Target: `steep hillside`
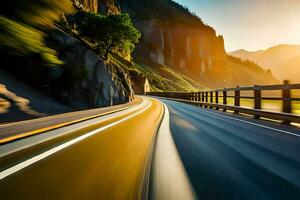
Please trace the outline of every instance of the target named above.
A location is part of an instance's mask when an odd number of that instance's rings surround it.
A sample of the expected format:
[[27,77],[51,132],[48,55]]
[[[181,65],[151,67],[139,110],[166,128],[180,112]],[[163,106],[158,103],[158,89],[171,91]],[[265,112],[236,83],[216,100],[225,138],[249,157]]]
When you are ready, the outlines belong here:
[[200,76],[210,69],[215,67],[220,63],[224,63],[225,57],[224,42],[222,36],[217,37],[214,29],[208,26],[204,25],[202,21],[197,17],[189,13],[189,11],[172,1],[164,0],[165,1],[157,0],[152,1],[120,0],[121,6],[123,12],[129,12],[138,28],[143,34],[142,40],[135,51],[137,56],[148,59],[155,63],[172,67],[178,70],[189,72]]
[[[28,4],[18,0],[11,0],[11,6],[5,7],[1,7],[0,26],[0,68],[11,73],[17,80],[21,80],[31,87],[54,100],[59,101],[75,109],[82,109],[109,106],[117,104],[125,103],[133,99],[132,82],[125,70],[116,66],[112,63],[100,56],[100,52],[92,48],[93,43],[89,43],[73,31],[74,26],[69,25],[67,20],[68,16],[72,16],[76,13],[83,13],[83,15],[95,15],[94,13],[101,11],[102,15],[97,15],[99,19],[108,19],[107,14],[118,14],[119,8],[115,6],[113,1],[105,0],[100,1],[96,0],[42,0],[28,1]],[[132,24],[128,22],[127,25],[132,27]],[[5,85],[0,79],[0,84]],[[111,25],[107,23],[103,25]]]
[[200,18],[193,14],[186,8],[170,0],[119,0],[122,12],[128,12],[133,19],[136,27],[143,33],[141,41],[137,46],[133,56],[135,62],[142,64],[146,61],[148,66],[156,66],[167,67],[171,70],[173,70],[180,74],[184,74],[200,84],[203,87],[218,87],[242,85],[249,85],[253,83],[260,84],[268,84],[277,82],[272,75],[263,70],[258,70],[242,64],[241,62],[237,65],[228,58],[224,48],[224,41],[222,36],[217,36],[215,30],[211,27],[204,24]]
[[294,72],[299,72],[300,68],[297,62],[300,56],[300,45],[277,45],[279,46],[272,47],[266,50],[263,50],[251,52],[244,50],[240,50],[229,53],[244,60],[250,60],[257,63],[266,68],[271,69],[274,73],[274,75],[280,79],[291,79],[294,81],[296,81],[293,74],[298,74]]
[[289,80],[293,83],[300,83],[300,56],[294,58],[282,65],[278,67],[278,71],[280,72],[281,76],[280,76],[282,79]]

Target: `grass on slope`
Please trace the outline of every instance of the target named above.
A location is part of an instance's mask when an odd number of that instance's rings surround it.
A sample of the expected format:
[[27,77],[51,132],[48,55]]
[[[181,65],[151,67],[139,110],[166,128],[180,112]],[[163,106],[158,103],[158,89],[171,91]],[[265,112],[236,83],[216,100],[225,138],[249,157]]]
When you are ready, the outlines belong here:
[[135,62],[129,62],[117,56],[111,56],[110,58],[111,62],[124,69],[129,73],[135,72],[147,78],[150,84],[151,91],[196,91],[201,88],[204,88],[200,84],[195,81],[187,76],[182,74],[175,71],[170,68],[164,66],[160,66],[150,67],[146,65],[134,63]]
[[[225,81],[228,83],[235,83],[233,82],[239,83],[239,86],[246,86],[261,85],[265,85],[276,84],[279,82],[274,77],[271,72],[263,70],[262,68],[253,66],[248,66],[242,63],[238,63],[231,60],[229,60],[228,65],[228,67],[230,71],[229,77],[234,79]],[[234,87],[237,85],[232,85],[229,87]]]

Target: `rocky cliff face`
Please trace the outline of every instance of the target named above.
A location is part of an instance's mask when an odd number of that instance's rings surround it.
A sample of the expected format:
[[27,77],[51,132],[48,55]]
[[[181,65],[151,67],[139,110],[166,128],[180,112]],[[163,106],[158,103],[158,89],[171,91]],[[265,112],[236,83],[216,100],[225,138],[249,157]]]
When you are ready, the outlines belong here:
[[[84,67],[86,71],[86,77],[81,81],[73,85],[71,89],[64,91],[61,95],[66,103],[76,108],[82,108],[101,107],[114,105],[129,102],[134,98],[130,77],[126,74],[124,70],[110,63],[106,63],[93,51],[85,47],[76,39],[70,36],[60,33],[52,36],[53,42],[58,49],[59,55],[66,65],[76,68],[78,66]],[[53,74],[61,74],[61,72],[57,71]]]
[[137,46],[133,56],[137,61],[142,63],[146,61],[149,66],[157,67],[167,66],[178,72],[187,75],[198,82],[209,87],[220,87],[241,85],[262,84],[270,84],[276,82],[275,78],[270,74],[256,66],[234,61],[227,56],[224,46],[224,40],[222,36],[218,36],[213,28],[203,23],[201,19],[192,13],[186,8],[171,0],[119,0],[117,1],[121,6],[122,12],[128,12],[133,19],[135,25],[142,33],[142,37],[140,42]]
[[100,12],[104,14],[116,14],[120,13],[120,9],[117,5],[116,7],[114,0],[71,0],[75,6],[76,7],[84,10],[88,12],[93,12],[95,13]]
[[94,12],[94,13],[98,12],[98,8],[99,4],[98,5],[98,0],[71,0],[73,3],[75,7],[82,9],[88,12]]
[[198,29],[193,27],[177,26],[153,19],[154,20],[138,21],[135,23],[139,29],[143,34],[143,38],[141,44],[137,46],[136,53],[151,60],[152,62],[167,66],[171,66],[176,69],[190,72],[198,76],[202,76],[206,72],[216,67],[225,60],[226,56],[224,48],[224,42],[222,36],[217,37],[215,31],[211,29]]
[[[203,24],[202,21],[189,13],[181,7],[177,8],[178,5],[171,1],[166,0],[156,1],[152,3],[147,0],[134,4],[134,0],[129,1],[121,0],[120,3],[123,11],[128,12],[134,17],[135,24],[143,34],[141,43],[137,47],[136,54],[140,55],[145,58],[150,60],[155,63],[172,67],[178,70],[186,71],[200,77],[210,70],[212,70],[217,67],[226,62],[226,53],[224,47],[224,41],[222,36],[217,36],[215,30],[212,28]],[[168,16],[160,15],[154,6],[160,6],[164,7],[165,13],[175,13]],[[144,9],[152,10],[144,16],[140,16]],[[185,22],[191,18],[192,23]],[[140,9],[140,13],[136,12]]]

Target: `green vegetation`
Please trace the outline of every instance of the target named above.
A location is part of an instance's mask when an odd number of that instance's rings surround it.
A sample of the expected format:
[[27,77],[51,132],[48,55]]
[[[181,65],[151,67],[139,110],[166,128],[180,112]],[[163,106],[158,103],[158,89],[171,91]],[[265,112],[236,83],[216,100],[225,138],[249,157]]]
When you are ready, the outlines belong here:
[[102,57],[107,60],[109,53],[121,53],[128,52],[129,55],[134,49],[134,44],[138,43],[139,38],[141,37],[141,33],[134,27],[128,14],[111,15],[107,16],[103,15],[85,12],[81,11],[70,17],[69,18],[69,22],[73,23],[73,26],[76,26],[77,31],[80,37],[87,41],[91,46],[95,48]]
[[49,64],[63,64],[56,56],[56,52],[45,45],[43,41],[44,36],[43,32],[37,30],[29,26],[24,25],[9,19],[0,16],[0,42],[1,46],[0,47],[1,51],[7,51],[13,54],[16,54],[21,56],[25,56],[31,54],[40,54],[42,59]]
[[116,55],[110,57],[110,62],[114,63],[115,65],[124,69],[130,74],[134,72],[139,74],[147,78],[150,84],[151,91],[196,91],[200,88],[202,88],[200,84],[195,81],[187,76],[181,73],[177,72],[170,68],[165,66],[153,66],[149,67],[148,65],[140,64],[133,62],[129,62],[123,59]]
[[55,25],[55,21],[61,16],[61,13],[71,13],[73,9],[71,2],[68,0],[34,0],[30,1],[16,0],[11,0],[9,4],[1,6],[0,25],[0,48],[1,52],[5,52],[14,55],[23,57],[40,54],[41,62],[52,65],[63,64],[57,57],[56,52],[45,45],[44,38],[46,35],[46,31]]

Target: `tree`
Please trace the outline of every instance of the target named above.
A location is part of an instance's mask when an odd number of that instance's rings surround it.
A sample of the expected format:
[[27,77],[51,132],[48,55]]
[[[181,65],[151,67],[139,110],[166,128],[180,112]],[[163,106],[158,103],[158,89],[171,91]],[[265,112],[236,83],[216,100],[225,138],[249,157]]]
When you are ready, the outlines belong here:
[[71,18],[77,27],[79,35],[97,49],[97,50],[102,57],[107,60],[110,53],[118,53],[124,51],[124,49],[132,52],[134,48],[134,44],[138,43],[141,33],[134,27],[128,14],[111,15],[107,16],[91,13],[79,12]]

